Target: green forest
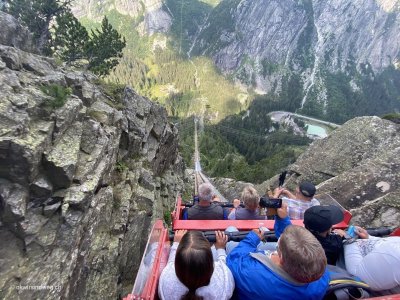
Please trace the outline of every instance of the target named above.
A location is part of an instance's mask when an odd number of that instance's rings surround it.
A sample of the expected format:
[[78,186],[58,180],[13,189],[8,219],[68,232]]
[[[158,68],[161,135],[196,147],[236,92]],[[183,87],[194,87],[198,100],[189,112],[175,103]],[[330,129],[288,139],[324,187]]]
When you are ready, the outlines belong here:
[[[82,17],[78,22],[68,8],[61,14],[55,9],[52,13],[57,17],[58,25],[52,29],[50,23],[42,24],[41,19],[33,21],[19,3],[27,0],[10,1],[16,4],[14,13],[34,28],[39,36],[46,27],[49,39],[45,49],[69,63],[74,60],[83,58],[89,60],[89,68],[102,77],[102,84],[112,91],[119,90],[125,85],[133,87],[138,93],[162,104],[167,110],[170,117],[180,128],[180,147],[187,166],[192,166],[193,146],[193,116],[202,116],[205,124],[199,135],[202,167],[211,176],[231,177],[242,181],[259,182],[278,173],[295,160],[311,142],[308,138],[294,135],[287,129],[271,122],[268,113],[279,110],[294,112],[341,124],[354,117],[364,115],[381,115],[396,111],[400,106],[400,71],[392,66],[377,75],[368,64],[358,66],[350,60],[345,71],[333,73],[323,65],[319,71],[324,83],[326,100],[320,100],[321,88],[315,85],[309,92],[304,106],[300,109],[304,93],[304,78],[296,71],[263,58],[258,68],[253,57],[244,56],[238,69],[233,74],[221,74],[211,57],[205,56],[214,52],[225,43],[220,38],[221,34],[228,32],[240,39],[241,32],[232,18],[232,14],[240,1],[201,0],[167,0],[163,6],[174,17],[168,34],[156,33],[148,35],[140,29],[144,19],[144,9],[136,18],[121,14],[113,7],[104,10],[107,17],[103,19],[103,10],[97,18]],[[314,58],[310,45],[313,33],[312,18],[300,38],[293,63],[303,70],[313,66]],[[264,78],[278,73],[280,80],[279,88],[275,85],[268,94],[260,95],[254,92],[254,72],[260,72]],[[302,2],[307,15],[313,15],[311,1]],[[114,43],[117,50],[109,49],[105,60],[102,52],[94,53]],[[192,47],[195,37],[208,42],[204,45]],[[210,24],[200,33],[199,28],[206,23]],[[41,9],[44,15],[49,12],[44,7],[32,8]],[[52,30],[57,33],[52,41]],[[63,91],[55,90],[61,96]]]

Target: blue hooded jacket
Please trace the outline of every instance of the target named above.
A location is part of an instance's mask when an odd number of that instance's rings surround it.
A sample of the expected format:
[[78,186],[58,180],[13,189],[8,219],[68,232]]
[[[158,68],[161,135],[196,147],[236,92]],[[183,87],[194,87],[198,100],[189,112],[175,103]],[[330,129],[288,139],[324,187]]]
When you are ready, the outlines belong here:
[[[227,264],[233,275],[235,280],[236,290],[236,297],[240,299],[262,300],[295,299],[323,299],[329,283],[329,274],[326,270],[324,274],[319,280],[306,284],[296,284],[291,282],[279,275],[275,273],[265,265],[250,255],[250,252],[255,253],[260,240],[254,232],[250,232],[227,257]],[[281,219],[278,216],[275,223],[275,232],[278,238],[287,226],[291,224],[289,218]]]

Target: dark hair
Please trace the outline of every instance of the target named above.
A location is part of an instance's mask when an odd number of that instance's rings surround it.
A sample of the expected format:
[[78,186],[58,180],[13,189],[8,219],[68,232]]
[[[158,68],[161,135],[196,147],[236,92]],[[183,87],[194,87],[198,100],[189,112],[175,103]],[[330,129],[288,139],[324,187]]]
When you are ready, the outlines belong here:
[[181,300],[194,300],[203,299],[202,297],[196,296],[196,290],[201,287],[209,285],[214,268],[213,258],[209,242],[200,231],[188,231],[182,238],[177,249],[175,260],[175,271],[178,278],[189,290],[186,294],[182,296]]

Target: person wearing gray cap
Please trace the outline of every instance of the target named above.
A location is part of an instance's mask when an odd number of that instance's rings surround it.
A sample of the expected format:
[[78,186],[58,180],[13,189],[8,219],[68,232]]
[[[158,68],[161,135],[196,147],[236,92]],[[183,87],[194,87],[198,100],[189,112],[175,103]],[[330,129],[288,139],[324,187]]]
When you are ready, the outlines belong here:
[[273,195],[274,198],[277,198],[283,195],[282,199],[284,203],[287,203],[288,207],[288,214],[291,219],[304,219],[304,212],[309,208],[313,206],[320,205],[320,202],[314,198],[316,191],[314,184],[307,182],[303,182],[299,184],[294,193],[293,193],[286,189],[280,187],[275,189]]

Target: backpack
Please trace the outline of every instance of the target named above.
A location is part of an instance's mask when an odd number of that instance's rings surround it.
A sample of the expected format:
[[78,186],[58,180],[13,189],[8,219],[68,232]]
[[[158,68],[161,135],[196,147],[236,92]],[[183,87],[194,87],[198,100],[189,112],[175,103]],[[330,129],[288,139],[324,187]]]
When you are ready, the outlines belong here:
[[330,275],[330,279],[329,286],[325,295],[324,300],[339,300],[362,299],[369,298],[371,291],[369,285],[360,280],[358,277],[352,275],[346,270],[336,266],[328,265],[327,268]]

